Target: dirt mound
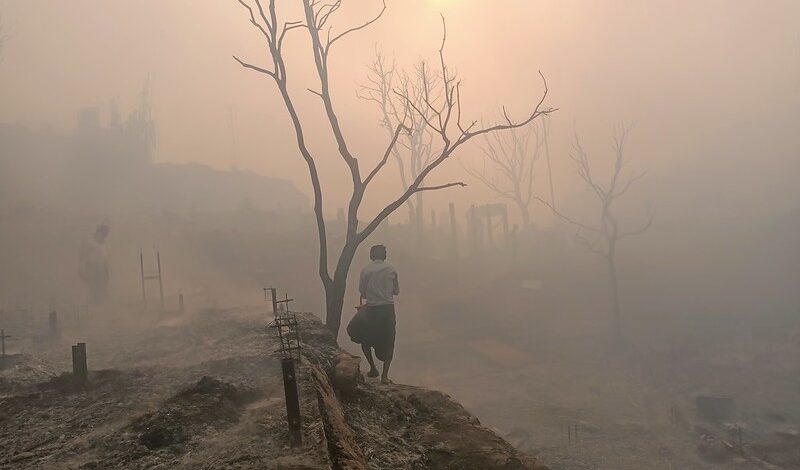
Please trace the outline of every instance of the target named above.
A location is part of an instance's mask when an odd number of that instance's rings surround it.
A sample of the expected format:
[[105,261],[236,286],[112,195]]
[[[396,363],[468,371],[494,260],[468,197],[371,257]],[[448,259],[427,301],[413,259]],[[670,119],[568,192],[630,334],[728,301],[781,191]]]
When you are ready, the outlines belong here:
[[230,384],[205,375],[197,384],[180,392],[165,402],[157,411],[144,415],[131,424],[130,429],[137,433],[139,441],[151,450],[175,444],[186,442],[191,436],[201,434],[205,428],[210,427],[219,430],[237,422],[244,405],[258,398],[260,394],[254,390],[241,390]]
[[479,420],[445,394],[417,387],[397,385],[361,384],[357,397],[343,404],[348,423],[352,426],[370,467],[374,469],[509,469],[545,469],[532,458],[521,453],[496,434],[480,424]]
[[[317,390],[320,398],[331,454],[343,468],[362,468],[359,463],[364,461],[369,469],[414,470],[418,469],[543,470],[547,468],[516,449],[491,430],[481,425],[478,419],[445,394],[418,387],[402,385],[381,385],[375,382],[364,382],[358,370],[358,359],[342,352],[335,344],[331,335],[317,322],[303,322],[303,338],[308,344],[303,355],[326,371],[329,380],[317,379]],[[326,389],[332,384],[339,400],[335,400]],[[352,380],[354,374],[359,380]]]
[[13,354],[6,356],[4,361],[0,362],[0,371],[2,374],[0,377],[0,395],[18,391],[32,385],[46,381],[57,375],[57,371],[52,367],[40,360],[28,354]]

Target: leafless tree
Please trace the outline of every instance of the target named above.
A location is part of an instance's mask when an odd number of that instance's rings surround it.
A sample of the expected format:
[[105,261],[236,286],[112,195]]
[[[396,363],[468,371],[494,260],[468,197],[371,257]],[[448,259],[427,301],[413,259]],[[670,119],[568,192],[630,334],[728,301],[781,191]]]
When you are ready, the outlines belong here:
[[535,120],[523,128],[509,130],[504,133],[484,134],[484,144],[480,146],[484,158],[480,167],[462,165],[467,173],[474,177],[498,196],[510,200],[517,206],[523,228],[530,226],[530,204],[534,196],[533,190],[534,170],[546,137],[547,128],[543,118],[541,127]]
[[629,129],[623,127],[619,129],[613,139],[614,162],[610,179],[605,185],[601,183],[590,165],[590,160],[580,141],[579,137],[575,134],[574,151],[571,157],[577,166],[577,173],[600,203],[600,222],[598,227],[570,221],[578,226],[577,239],[590,251],[601,256],[606,260],[610,281],[614,331],[617,337],[621,337],[621,318],[616,260],[618,243],[623,239],[643,233],[652,225],[654,212],[648,208],[646,219],[638,228],[627,231],[621,229],[612,209],[615,202],[646,174],[622,175],[627,161],[625,157],[625,144]]
[[[381,125],[390,137],[398,124],[408,119],[410,131],[402,133],[397,145],[392,148],[392,154],[398,166],[398,173],[403,190],[407,190],[423,169],[431,160],[435,151],[432,147],[434,138],[432,130],[425,122],[426,117],[431,120],[434,116],[433,111],[424,103],[426,92],[434,103],[441,99],[441,81],[425,61],[420,61],[410,74],[402,71],[398,71],[395,62],[389,63],[378,50],[374,59],[370,65],[366,83],[357,94],[360,98],[376,103],[381,113]],[[424,215],[423,192],[417,192],[413,198],[409,198],[406,203],[409,211],[409,220],[421,234],[424,223]],[[402,97],[406,96],[427,116],[414,112],[408,102]],[[402,90],[401,94],[396,94],[395,90]]]
[[[442,99],[437,103],[431,96],[429,90],[423,90],[423,104],[419,105],[403,88],[392,91],[408,105],[410,111],[424,117],[425,123],[441,141],[440,147],[405,190],[364,224],[360,224],[358,212],[370,184],[386,165],[403,132],[412,132],[412,117],[406,116],[396,124],[385,150],[376,163],[363,174],[359,159],[352,152],[340,123],[332,95],[329,77],[330,55],[342,40],[370,26],[382,16],[386,9],[385,1],[379,13],[363,23],[343,30],[335,30],[328,24],[342,5],[341,0],[324,3],[318,0],[300,0],[305,15],[301,21],[286,21],[279,18],[276,0],[237,0],[247,12],[250,23],[263,37],[269,52],[269,66],[260,66],[233,57],[242,66],[271,78],[277,87],[293,126],[298,150],[307,166],[314,193],[314,207],[319,243],[319,272],[326,298],[326,325],[338,336],[348,273],[357,249],[389,215],[405,204],[416,193],[466,185],[459,181],[435,185],[423,185],[425,178],[448,159],[463,145],[475,137],[488,133],[522,127],[539,117],[554,110],[541,107],[547,95],[546,81],[542,96],[530,113],[521,121],[513,121],[505,114],[505,121],[492,126],[477,128],[475,122],[464,124],[462,120],[460,81],[449,71],[444,59],[445,32],[439,53]],[[308,90],[320,99],[341,160],[348,169],[353,181],[347,213],[344,243],[331,275],[328,258],[328,242],[324,217],[322,188],[315,157],[306,141],[306,125],[299,115],[288,85],[289,76],[283,50],[286,35],[302,30],[309,34],[319,85],[319,90]]]

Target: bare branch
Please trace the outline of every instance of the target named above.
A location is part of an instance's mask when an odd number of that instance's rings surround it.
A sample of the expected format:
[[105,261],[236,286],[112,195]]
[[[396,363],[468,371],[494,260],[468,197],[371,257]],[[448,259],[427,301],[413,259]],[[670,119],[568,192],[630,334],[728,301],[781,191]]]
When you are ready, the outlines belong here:
[[454,182],[440,185],[433,186],[419,187],[414,190],[415,194],[416,192],[431,191],[438,190],[457,186],[462,187],[468,186],[462,182]]
[[533,199],[549,208],[556,215],[560,218],[569,223],[581,229],[586,230],[591,232],[595,232],[599,233],[600,229],[595,228],[591,226],[575,220],[567,216],[558,210],[549,202],[534,194],[532,197]]
[[595,182],[592,173],[588,157],[581,143],[576,131],[575,131],[573,147],[576,152],[576,155],[570,154],[570,158],[575,161],[578,167],[577,170],[578,174],[596,194],[600,199],[604,201],[608,199],[608,195],[605,189]]
[[269,70],[240,60],[236,55],[232,57],[243,67],[249,69],[268,75],[274,79],[277,79],[275,72]]
[[488,133],[522,127],[533,121],[538,117],[548,115],[558,110],[557,108],[541,108],[549,92],[547,82],[543,74],[539,70],[539,74],[542,79],[544,88],[542,95],[540,99],[529,116],[525,119],[518,122],[514,122],[510,120],[504,124],[499,124],[467,133],[461,141],[465,142],[470,139],[476,136]]
[[331,15],[337,11],[341,7],[342,1],[338,0],[332,3],[326,4],[319,8],[316,12],[317,20],[315,26],[319,30],[323,29]]
[[621,189],[614,193],[613,197],[616,198],[621,196],[627,192],[634,183],[645,176],[647,172],[642,172],[629,179]]
[[648,230],[652,225],[654,219],[655,211],[649,208],[647,216],[647,219],[643,225],[637,229],[627,232],[621,233],[618,235],[618,239],[621,239],[641,234]]
[[485,165],[482,171],[478,171],[463,164],[460,164],[466,173],[479,181],[496,194],[501,197],[512,200],[515,200],[515,196],[514,192],[500,188],[498,185],[487,176]]
[[363,185],[366,187],[385,165],[393,151],[400,135],[403,130],[409,130],[403,123],[397,124],[397,126],[390,142],[386,149],[383,157],[364,180]]
[[284,24],[280,35],[278,39],[277,46],[278,50],[282,49],[283,42],[287,32],[292,30],[306,27],[306,25],[298,21],[293,22],[288,22]]
[[382,0],[382,8],[376,16],[362,24],[358,26],[348,29],[328,40],[325,47],[326,53],[335,42],[349,34],[363,29],[369,26],[375,22],[382,17],[387,8],[385,0]]
[[[270,24],[262,13],[262,17],[266,25],[266,30],[262,25],[256,20],[254,12],[251,6],[243,0],[237,0],[237,2],[245,8],[248,12],[250,17],[250,21],[253,26],[257,28],[270,43],[272,42],[272,38],[270,34],[268,34],[267,29],[270,29]],[[257,1],[260,8],[260,3]]]
[[608,256],[608,253],[598,246],[598,245],[601,240],[600,236],[593,241],[591,241],[582,235],[579,228],[575,235],[577,240],[587,248],[590,252],[606,257]]

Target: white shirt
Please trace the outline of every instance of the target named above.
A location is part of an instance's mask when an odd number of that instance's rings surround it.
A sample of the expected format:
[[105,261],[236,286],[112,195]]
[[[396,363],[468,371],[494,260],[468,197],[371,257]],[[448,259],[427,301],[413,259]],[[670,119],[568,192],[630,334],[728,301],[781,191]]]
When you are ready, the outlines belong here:
[[382,260],[375,260],[363,268],[360,274],[359,291],[361,295],[366,301],[366,305],[372,306],[394,304],[393,296],[399,294],[399,286],[397,273],[394,267]]

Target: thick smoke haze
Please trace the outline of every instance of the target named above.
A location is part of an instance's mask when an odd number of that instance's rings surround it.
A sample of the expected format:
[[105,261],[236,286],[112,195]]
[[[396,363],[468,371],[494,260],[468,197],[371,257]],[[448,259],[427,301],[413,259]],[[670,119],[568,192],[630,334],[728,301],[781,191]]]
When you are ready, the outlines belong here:
[[[800,103],[800,39],[794,23],[800,11],[796,2],[687,2],[423,1],[392,2],[383,21],[338,50],[332,60],[335,98],[363,159],[376,158],[385,136],[377,127],[378,113],[355,95],[376,47],[407,68],[419,57],[435,59],[441,35],[439,11],[449,19],[447,58],[464,80],[464,99],[469,118],[493,117],[500,103],[519,115],[541,90],[538,69],[547,77],[551,90],[548,102],[560,110],[553,116],[553,155],[562,199],[575,193],[569,139],[576,128],[596,153],[607,151],[612,128],[620,124],[635,124],[630,150],[651,174],[665,179],[663,191],[649,195],[669,218],[669,207],[682,201],[713,214],[721,210],[768,209],[792,200],[789,179],[797,173],[797,108]],[[70,128],[78,108],[107,104],[114,98],[122,108],[133,106],[145,80],[150,76],[159,135],[156,161],[196,161],[224,169],[234,166],[291,179],[308,192],[302,161],[296,156],[287,119],[277,100],[277,94],[263,77],[239,69],[231,57],[233,53],[258,63],[267,60],[265,49],[234,2],[147,1],[133,2],[29,2],[6,0],[2,2],[5,24],[13,34],[7,42],[0,94],[2,120],[37,127]],[[320,147],[330,143],[320,107],[305,89],[315,83],[308,65],[306,39],[296,34],[286,46],[297,55],[293,85],[306,115],[320,127],[314,143]],[[342,22],[355,22],[378,7],[374,2],[360,1],[347,4]],[[484,196],[476,184],[456,195],[442,194],[440,199]],[[332,180],[329,191],[334,202],[347,181],[345,174]],[[451,164],[439,178],[459,177],[460,166]],[[341,169],[335,157],[321,163],[333,173]],[[382,191],[398,191],[392,179],[381,186]],[[465,151],[459,158],[469,160],[474,152]]]
[[[386,141],[375,106],[355,96],[376,49],[406,69],[420,58],[435,60],[441,37],[440,12],[448,19],[447,59],[463,80],[463,98],[467,119],[494,119],[503,104],[513,116],[521,116],[543,90],[537,71],[542,71],[551,87],[546,103],[559,109],[552,117],[551,152],[556,196],[582,218],[594,214],[571,160],[573,133],[578,132],[593,159],[610,163],[612,134],[619,125],[632,126],[628,147],[631,169],[647,171],[647,178],[619,209],[634,216],[648,206],[657,209],[656,225],[687,233],[706,226],[719,228],[716,238],[735,237],[751,223],[792,220],[797,214],[800,137],[800,40],[795,23],[800,11],[796,2],[603,2],[415,0],[391,3],[383,20],[337,50],[332,58],[333,95],[356,152],[364,163],[376,162]],[[71,130],[79,110],[96,106],[107,120],[112,101],[125,114],[136,107],[145,83],[149,83],[157,136],[153,159],[159,162],[197,162],[221,169],[241,168],[293,181],[302,192],[311,195],[306,171],[294,145],[290,124],[273,85],[263,76],[243,70],[231,59],[234,54],[260,64],[268,60],[263,44],[235,2],[146,1],[132,2],[30,2],[3,0],[2,7],[6,41],[0,75],[0,121],[37,129]],[[287,40],[292,89],[311,128],[312,147],[319,150],[329,217],[346,204],[347,175],[338,157],[318,99],[306,90],[316,86],[305,35],[297,34]],[[476,181],[467,179],[468,186],[430,195],[431,206],[443,211],[450,200],[485,202],[494,196]],[[476,165],[482,153],[470,145],[432,177],[432,183],[465,179],[461,164]],[[371,215],[401,189],[395,176],[388,174],[381,177],[361,210]],[[354,25],[379,8],[372,1],[347,2],[339,22]],[[546,197],[548,184],[541,162],[535,176],[534,193]],[[553,219],[544,205],[533,205],[535,222],[549,226]],[[401,222],[406,214],[401,211],[392,218]]]
[[[597,420],[608,456],[633,433],[610,431],[625,419],[604,414],[624,410],[650,426],[649,405],[636,392],[668,406],[701,393],[729,394],[757,413],[795,401],[782,423],[797,433],[797,377],[796,347],[800,326],[800,1],[710,0],[389,0],[381,20],[337,43],[329,58],[331,96],[349,145],[364,174],[380,161],[389,139],[378,105],[362,98],[376,54],[405,72],[424,60],[437,69],[445,19],[447,67],[458,75],[464,122],[488,123],[528,117],[548,86],[542,107],[556,110],[534,121],[538,133],[546,121],[550,132],[533,169],[529,225],[514,204],[490,188],[505,183],[487,166],[487,140],[475,138],[424,180],[427,186],[463,181],[467,186],[427,192],[417,221],[404,203],[357,248],[346,280],[343,325],[353,316],[359,270],[372,243],[385,243],[400,275],[396,375],[400,381],[445,389],[491,426],[509,433],[523,427],[532,441],[516,446],[555,458],[553,468],[604,468],[558,465],[575,456],[547,439],[563,431],[562,413]],[[78,273],[98,224],[108,224],[109,298],[117,314],[137,322],[142,278],[160,253],[164,261],[166,311],[187,300],[187,311],[223,306],[260,304],[263,286],[277,282],[297,300],[296,307],[325,318],[326,298],[319,278],[317,229],[312,207],[314,192],[286,107],[272,78],[241,67],[233,56],[258,66],[273,67],[267,44],[237,0],[0,0],[0,311],[87,311],[85,272]],[[331,272],[347,243],[345,214],[352,189],[351,173],[343,162],[322,103],[309,33],[300,27],[287,33],[284,46],[289,88],[321,176]],[[360,229],[404,190],[393,157],[369,187],[358,213]],[[614,183],[615,139],[627,129],[613,224],[602,217],[598,186],[580,174],[581,155],[599,186]],[[380,12],[381,0],[346,0],[332,21],[334,33],[358,25]],[[604,341],[617,299],[629,351],[616,357]],[[302,1],[278,0],[282,21],[303,20]],[[509,219],[494,226],[480,222],[494,203],[507,203]],[[758,375],[772,354],[795,359]],[[626,382],[640,366],[658,379]],[[631,235],[611,243],[611,228]],[[339,341],[355,353],[342,328]],[[612,379],[597,375],[608,363]]]

